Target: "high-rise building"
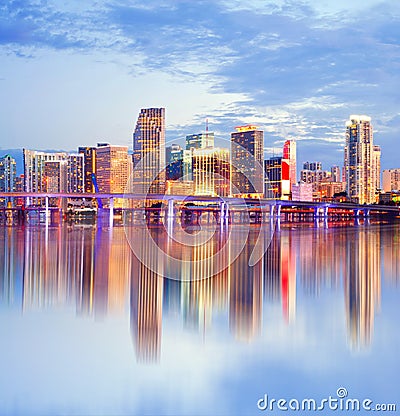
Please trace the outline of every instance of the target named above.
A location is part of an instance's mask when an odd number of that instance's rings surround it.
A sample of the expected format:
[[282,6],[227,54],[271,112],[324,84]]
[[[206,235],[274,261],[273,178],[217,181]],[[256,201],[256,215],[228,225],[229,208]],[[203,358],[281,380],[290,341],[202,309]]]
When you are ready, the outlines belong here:
[[[69,154],[62,152],[51,153],[32,150],[25,149],[23,150],[24,162],[24,190],[27,192],[34,192],[38,193],[47,191],[47,186],[45,172],[45,166],[46,162],[53,161],[67,160]],[[42,205],[44,201],[40,198],[27,198],[27,205],[34,204]]]
[[221,148],[206,148],[204,149],[195,149],[192,154],[193,156],[193,176],[195,192],[195,195],[230,196],[230,175],[229,150]]
[[183,150],[181,146],[177,144],[173,144],[166,148],[166,164],[167,162],[166,171],[166,180],[179,180],[183,175]]
[[298,184],[294,184],[292,187],[292,200],[295,201],[313,201],[313,186],[311,183],[299,182]]
[[0,158],[0,192],[12,192],[15,190],[16,170],[16,162],[14,158],[9,155],[6,155]]
[[55,160],[53,161],[46,161],[44,171],[46,187],[45,191],[48,193],[62,193],[67,192],[67,187],[68,181],[67,176],[68,168],[67,164],[68,164],[67,160]]
[[383,170],[383,188],[384,192],[399,191],[400,191],[400,168],[395,169]]
[[148,108],[140,111],[133,136],[133,165],[134,163],[133,183],[135,192],[144,194],[151,193],[164,193],[166,176],[165,169],[165,108]]
[[320,162],[305,162],[303,165],[303,170],[308,170],[315,171],[322,170],[322,163]]
[[289,168],[289,161],[280,157],[273,157],[264,161],[265,171],[265,197],[273,199],[289,199],[290,193]]
[[258,130],[256,126],[249,125],[236,127],[236,132],[231,133],[231,166],[232,194],[235,196],[263,196],[264,190],[264,171],[263,160],[264,136],[262,130]]
[[100,193],[124,193],[126,189],[127,184],[130,173],[130,161],[128,157],[128,147],[126,146],[107,145],[99,145],[96,150],[96,162],[97,182]]
[[289,172],[290,188],[293,185],[297,183],[296,174],[296,168],[297,170],[296,161],[296,141],[294,140],[286,140],[284,144],[283,151],[283,159],[284,159],[288,160],[289,164]]
[[[14,192],[16,189],[16,162],[14,158],[9,155],[6,155],[0,158],[0,192]],[[6,200],[2,198],[0,201],[0,206],[3,205],[9,201],[12,202],[11,200]]]
[[85,169],[84,171],[85,165],[84,154],[71,154],[68,156],[67,175],[67,189],[69,193],[83,193],[85,190]]
[[378,155],[378,149],[374,151],[373,138],[373,130],[370,117],[363,115],[352,115],[346,125],[345,167],[346,171],[346,188],[347,194],[351,201],[361,204],[369,204],[375,202],[376,187],[380,173],[378,169],[380,170],[380,163]]
[[375,189],[375,195],[380,188],[381,188],[381,182],[380,178],[381,170],[381,150],[380,146],[374,144],[373,149],[373,162],[372,167],[373,165],[372,172],[373,178],[372,183]]
[[342,178],[340,168],[339,166],[332,166],[331,169],[331,178],[332,182],[342,182]]
[[84,160],[84,192],[91,193],[95,192],[94,185],[92,177],[92,174],[96,174],[96,147],[78,147],[78,153],[83,154]]
[[203,149],[207,148],[214,147],[214,132],[206,132],[204,133],[194,134],[186,136],[186,150]]

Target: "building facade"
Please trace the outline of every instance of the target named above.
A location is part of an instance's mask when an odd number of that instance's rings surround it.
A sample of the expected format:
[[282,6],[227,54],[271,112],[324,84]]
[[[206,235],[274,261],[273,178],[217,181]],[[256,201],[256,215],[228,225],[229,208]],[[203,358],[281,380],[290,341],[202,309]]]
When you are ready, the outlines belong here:
[[273,199],[279,199],[288,200],[290,196],[289,164],[289,161],[280,157],[273,157],[264,161],[265,171],[265,188],[264,192],[266,198]]
[[200,195],[221,196],[225,197],[230,195],[230,165],[229,150],[221,148],[208,148],[204,149],[195,149],[192,154],[194,191],[195,195]]
[[286,140],[284,144],[283,151],[283,159],[288,160],[289,164],[289,173],[290,187],[292,188],[293,185],[297,183],[297,150],[296,141],[294,140]]
[[352,115],[346,125],[345,167],[346,175],[346,189],[349,199],[354,202],[361,204],[370,204],[376,201],[376,193],[378,181],[378,177],[380,177],[380,150],[374,147],[373,140],[373,129],[370,117],[362,115]]
[[140,111],[133,136],[133,180],[132,184],[134,187],[135,192],[144,194],[151,193],[164,193],[165,187],[166,174],[165,169],[166,165],[165,160],[165,108],[148,108]]
[[383,188],[384,192],[399,191],[400,191],[400,168],[395,169],[383,170]]
[[257,197],[262,197],[264,194],[264,164],[263,160],[264,144],[264,135],[262,130],[258,130],[256,126],[249,125],[236,127],[236,132],[231,133],[231,169],[232,195],[236,196]]
[[91,193],[95,192],[94,182],[92,176],[92,174],[96,175],[96,147],[79,147],[78,150],[79,154],[82,154],[84,159],[84,192]]
[[69,193],[83,193],[85,190],[85,165],[84,154],[71,154],[68,156],[67,175],[67,189]]
[[130,173],[130,163],[128,155],[128,146],[119,146],[106,144],[104,145],[100,145],[96,150],[96,162],[97,182],[100,193],[125,193]]
[[[47,162],[67,160],[68,158],[68,154],[63,152],[50,153],[46,152],[25,149],[23,150],[24,164],[24,191],[27,192],[43,193],[47,192],[47,182],[45,172],[45,166]],[[35,204],[36,205],[43,205],[44,202],[42,198],[27,198],[27,205]]]
[[186,137],[186,150],[204,149],[207,148],[214,147],[214,132],[205,132],[207,133],[203,133],[188,135]]
[[[16,162],[14,158],[9,155],[6,155],[0,158],[0,192],[12,192],[16,191]],[[9,202],[13,203],[13,200],[8,198],[6,199],[0,198],[0,206],[4,206]]]

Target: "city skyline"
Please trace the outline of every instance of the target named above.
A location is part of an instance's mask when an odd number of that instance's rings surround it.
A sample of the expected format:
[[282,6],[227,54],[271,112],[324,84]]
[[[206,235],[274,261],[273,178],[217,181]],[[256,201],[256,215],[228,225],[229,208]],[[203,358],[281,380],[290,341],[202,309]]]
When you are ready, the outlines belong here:
[[394,1],[318,2],[305,1],[300,4],[276,0],[267,4],[258,1],[232,2],[221,1],[194,3],[183,1],[147,2],[145,6],[134,3],[127,6],[117,1],[92,3],[72,1],[67,4],[28,2],[6,2],[0,11],[3,30],[0,35],[0,51],[2,58],[0,81],[2,87],[1,112],[2,138],[0,152],[17,147],[71,151],[82,144],[92,146],[101,140],[130,147],[135,116],[141,107],[158,106],[167,107],[166,142],[171,143],[191,132],[203,131],[206,118],[217,137],[228,138],[231,127],[240,124],[255,124],[265,131],[265,148],[267,158],[288,139],[298,140],[298,160],[317,160],[328,166],[339,163],[345,142],[342,123],[351,114],[368,114],[373,118],[376,139],[383,148],[382,169],[396,168],[394,149],[400,126],[397,91],[400,79],[398,73],[399,54],[397,49],[400,5]]
[[[352,202],[375,204],[380,199],[390,203],[391,193],[383,195],[381,185],[381,147],[373,143],[373,128],[370,117],[365,115],[351,115],[346,124],[346,145],[344,149],[344,163],[342,169],[336,165],[331,166],[329,171],[323,171],[321,161],[305,161],[297,183],[297,146],[295,140],[286,140],[281,151],[282,156],[263,159],[264,131],[253,125],[237,126],[231,134],[230,150],[215,146],[214,132],[209,132],[207,123],[205,133],[186,135],[186,150],[176,143],[166,147],[165,138],[165,108],[147,108],[140,111],[133,135],[133,153],[128,154],[128,146],[112,145],[108,143],[97,143],[97,148],[79,147],[78,154],[50,153],[24,149],[24,174],[17,177],[24,182],[26,191],[76,192],[81,193],[85,190],[110,193],[121,192],[132,173],[136,193],[172,193],[189,195],[250,196],[307,201],[346,197]],[[384,170],[385,176],[385,188],[397,191],[394,177],[392,185],[388,181],[388,170]],[[13,161],[15,182],[15,161],[9,154],[1,159]],[[2,175],[0,187],[7,186]]]

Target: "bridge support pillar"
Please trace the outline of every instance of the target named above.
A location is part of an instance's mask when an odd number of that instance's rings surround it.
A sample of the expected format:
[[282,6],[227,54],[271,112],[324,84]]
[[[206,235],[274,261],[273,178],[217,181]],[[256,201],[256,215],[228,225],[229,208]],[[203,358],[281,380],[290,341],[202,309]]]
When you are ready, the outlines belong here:
[[48,223],[50,215],[49,204],[49,198],[47,195],[45,198],[45,220],[46,224]]
[[174,201],[173,199],[169,199],[168,201],[167,216],[168,220],[172,220],[174,217]]
[[109,226],[112,227],[113,227],[114,215],[114,198],[112,197],[110,197],[109,202]]

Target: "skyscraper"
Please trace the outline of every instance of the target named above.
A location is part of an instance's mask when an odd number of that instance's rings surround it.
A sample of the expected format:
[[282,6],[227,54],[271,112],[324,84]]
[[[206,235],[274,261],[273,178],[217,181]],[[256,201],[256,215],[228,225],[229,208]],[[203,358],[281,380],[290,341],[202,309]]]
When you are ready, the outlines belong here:
[[203,149],[195,149],[192,154],[193,156],[193,177],[196,195],[229,196],[230,192],[230,174],[229,151],[228,149],[218,148],[207,148]]
[[[289,173],[290,187],[291,189],[293,185],[297,183],[296,174],[296,142],[293,140],[286,140],[284,144],[283,151],[283,159],[284,159],[288,160],[289,164]],[[315,168],[317,168],[317,161],[315,164]]]
[[231,133],[231,165],[232,194],[236,196],[263,196],[264,190],[264,175],[263,158],[264,138],[263,131],[258,130],[256,126],[249,125],[236,127],[236,132]]
[[[25,149],[23,150],[24,162],[24,190],[27,192],[47,192],[47,186],[45,172],[45,166],[46,162],[52,161],[67,160],[69,154],[62,152],[54,153],[50,153]],[[42,204],[43,200],[40,198],[27,198],[27,205],[34,204]]]
[[166,176],[165,169],[165,108],[148,108],[140,111],[133,136],[133,165],[134,163],[133,183],[135,192],[140,193],[164,193]]
[[368,204],[375,202],[375,195],[377,182],[381,172],[377,173],[380,169],[380,151],[374,150],[373,139],[373,130],[370,117],[363,115],[352,115],[346,125],[345,167],[346,175],[346,186],[347,194],[351,201],[361,204],[367,203]]
[[280,157],[272,157],[272,158],[265,160],[265,197],[272,199],[282,199],[286,200],[289,199],[290,193],[289,168],[289,161]]
[[96,147],[78,147],[78,153],[83,154],[84,160],[84,192],[91,193],[95,192],[94,186],[92,178],[92,174],[96,174]]
[[120,146],[106,144],[96,148],[96,163],[97,181],[100,193],[121,193],[125,192],[130,172],[130,167],[128,155],[128,146]]
[[[0,160],[0,192],[14,192],[16,187],[16,160],[9,155],[4,155]],[[7,202],[0,198],[0,206]]]
[[374,144],[373,149],[373,185],[376,191],[381,188],[381,182],[380,178],[381,174],[381,150],[380,146]]
[[45,190],[48,193],[60,193],[67,192],[67,160],[55,160],[53,161],[46,161],[45,164],[45,171],[44,169],[46,187]]
[[67,188],[68,192],[73,193],[83,193],[85,189],[85,165],[84,154],[71,154],[68,156],[67,175]]
[[214,132],[205,132],[207,133],[203,133],[188,135],[186,137],[186,150],[203,149],[207,148],[214,147]]
[[16,169],[16,162],[14,158],[9,155],[6,155],[0,158],[0,192],[11,192],[15,191]]
[[166,170],[166,180],[179,180],[183,175],[183,150],[180,145],[176,144],[172,144],[166,148],[166,161],[167,165]]

